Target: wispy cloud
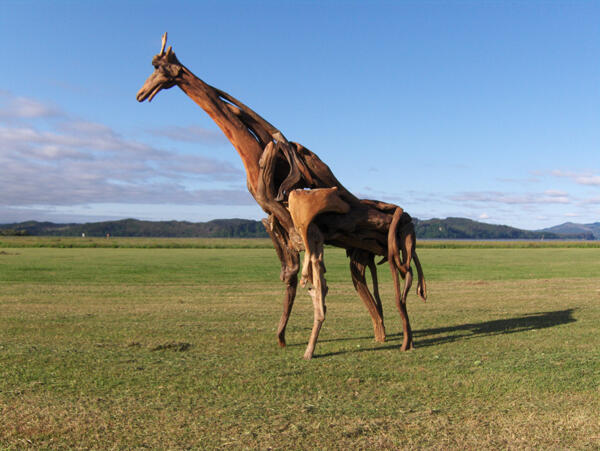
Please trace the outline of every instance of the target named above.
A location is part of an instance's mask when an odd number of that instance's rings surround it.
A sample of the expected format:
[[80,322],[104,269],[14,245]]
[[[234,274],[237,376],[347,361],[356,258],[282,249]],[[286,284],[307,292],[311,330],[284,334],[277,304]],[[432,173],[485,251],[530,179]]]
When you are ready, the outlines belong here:
[[515,205],[556,204],[568,204],[572,202],[567,193],[549,190],[542,193],[518,193],[520,194],[488,191],[490,192],[464,192],[459,194],[448,196],[452,201],[462,202],[493,203]]
[[34,99],[12,95],[9,91],[0,90],[0,119],[6,120],[25,119],[41,118],[58,117],[64,115],[59,109],[49,105],[44,104]]
[[557,177],[568,178],[572,180],[578,184],[585,185],[600,186],[600,175],[595,174],[591,172],[579,173],[567,171],[559,170],[555,170],[550,173]]
[[[32,99],[13,96],[3,91],[1,95],[4,102],[0,109],[0,205],[8,207],[73,205],[77,204],[112,203],[248,205],[254,202],[245,189],[219,189],[219,182],[244,179],[243,172],[229,163],[204,156],[182,154],[126,138],[104,124],[73,118],[64,112]],[[211,184],[205,189],[198,188],[207,183]]]
[[593,205],[597,204],[600,205],[600,197],[591,197],[593,198],[588,198],[582,201],[582,204],[587,205]]
[[496,180],[503,183],[513,184],[528,185],[538,183],[542,180],[542,173],[538,171],[531,171],[529,176],[520,178],[518,177],[497,177]]

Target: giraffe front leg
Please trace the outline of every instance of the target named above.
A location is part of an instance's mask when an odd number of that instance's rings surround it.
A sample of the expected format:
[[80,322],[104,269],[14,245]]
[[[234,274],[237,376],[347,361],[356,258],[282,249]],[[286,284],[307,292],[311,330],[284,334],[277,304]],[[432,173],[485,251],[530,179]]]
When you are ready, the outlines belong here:
[[286,289],[283,304],[283,311],[278,325],[277,336],[279,347],[286,347],[285,334],[287,325],[292,309],[297,290],[299,265],[299,253],[293,249],[285,248],[283,253],[284,257],[282,261],[281,279],[286,285]]
[[309,341],[303,357],[308,360],[313,357],[314,352],[320,331],[325,318],[326,309],[325,302],[325,298],[328,291],[324,275],[325,271],[323,256],[323,237],[318,228],[312,223],[308,229],[308,247],[304,258],[308,260],[311,272],[311,282],[312,286],[308,289],[313,302],[314,316],[313,327]]
[[304,260],[302,270],[302,286],[309,280],[312,286],[309,291],[313,301],[314,315],[314,324],[307,348],[304,355],[305,360],[312,358],[320,330],[325,317],[325,298],[327,291],[326,281],[324,277],[325,269],[323,262],[323,250],[324,238],[317,225],[313,224],[312,220],[318,215],[325,212],[333,212],[343,214],[349,212],[350,206],[339,195],[337,187],[308,190],[297,189],[290,192],[288,199],[288,206],[294,226],[302,238],[305,250]]
[[289,242],[289,237],[286,231],[281,226],[276,218],[272,214],[270,217],[262,220],[264,226],[271,238],[281,264],[281,269],[280,278],[286,285],[286,289],[283,302],[283,311],[278,325],[277,334],[278,343],[280,347],[286,347],[285,333],[287,325],[292,309],[297,289],[298,279],[297,274],[299,270],[299,252],[292,247]]
[[283,303],[283,310],[278,327],[277,336],[279,347],[286,347],[285,333],[287,325],[292,309],[297,289],[298,279],[297,272],[290,276],[289,279],[285,280],[286,284],[286,291]]

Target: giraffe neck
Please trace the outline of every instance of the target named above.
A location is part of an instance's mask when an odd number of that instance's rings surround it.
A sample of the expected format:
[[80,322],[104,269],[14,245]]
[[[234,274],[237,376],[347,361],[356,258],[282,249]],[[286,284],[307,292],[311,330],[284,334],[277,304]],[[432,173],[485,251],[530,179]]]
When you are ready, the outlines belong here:
[[227,137],[239,154],[245,167],[249,189],[253,195],[257,192],[259,170],[259,161],[263,151],[263,147],[247,127],[234,113],[229,104],[222,100],[215,89],[201,80],[183,66],[183,71],[177,84],[183,91],[211,117]]

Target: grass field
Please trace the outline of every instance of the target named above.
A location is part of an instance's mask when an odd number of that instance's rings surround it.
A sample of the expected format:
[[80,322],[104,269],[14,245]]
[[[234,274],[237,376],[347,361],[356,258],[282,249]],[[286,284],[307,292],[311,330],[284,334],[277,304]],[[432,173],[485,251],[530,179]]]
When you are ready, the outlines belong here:
[[0,449],[346,449],[395,448],[478,449],[485,448],[600,449],[600,248],[589,247],[422,248],[419,253],[428,282],[429,300],[424,304],[411,292],[409,310],[415,334],[415,351],[401,353],[400,317],[394,309],[392,280],[385,264],[379,271],[389,341],[382,344],[374,342],[369,315],[352,287],[344,251],[328,248],[325,255],[329,288],[327,317],[313,361],[301,360],[313,321],[310,297],[300,288],[288,330],[288,348],[278,349],[275,337],[283,293],[275,251],[263,246],[207,246],[159,248],[150,240],[142,247],[25,247],[2,240],[0,252]]
[[[217,248],[259,248],[272,249],[272,242],[270,238],[149,238],[127,237],[112,237],[108,239],[104,237],[49,237],[27,236],[0,236],[0,248],[29,247],[84,248],[153,248],[157,249],[168,248]],[[424,248],[449,249],[481,248],[600,248],[600,241],[564,241],[560,240],[548,241],[529,241],[519,240],[511,241],[431,240],[419,240],[419,247]]]

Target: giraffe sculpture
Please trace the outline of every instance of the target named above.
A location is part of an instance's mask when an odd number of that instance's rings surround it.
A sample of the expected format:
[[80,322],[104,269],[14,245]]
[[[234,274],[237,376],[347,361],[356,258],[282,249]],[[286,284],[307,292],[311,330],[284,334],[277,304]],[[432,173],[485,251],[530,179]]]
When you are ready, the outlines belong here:
[[[167,33],[162,38],[161,52],[151,59],[155,69],[137,94],[137,101],[152,100],[160,90],[170,88],[176,85],[206,112],[222,130],[239,154],[246,170],[248,190],[268,216],[263,223],[272,240],[281,264],[280,278],[287,285],[277,334],[279,345],[285,346],[285,331],[296,294],[300,269],[300,251],[305,251],[300,280],[302,286],[310,285],[308,290],[313,300],[314,316],[313,327],[304,358],[312,358],[321,326],[325,318],[325,299],[327,292],[323,254],[323,244],[329,244],[346,249],[354,287],[371,315],[376,341],[385,342],[385,330],[374,255],[384,256],[379,264],[388,261],[393,275],[397,306],[403,322],[403,350],[413,349],[413,339],[405,301],[413,279],[411,260],[415,263],[418,275],[417,294],[426,300],[426,287],[422,269],[415,249],[416,237],[411,217],[398,206],[380,201],[359,199],[343,187],[330,170],[316,155],[300,144],[288,141],[280,131],[248,107],[225,92],[206,84],[180,63],[170,46],[165,52]],[[367,266],[372,276],[373,293],[369,290],[365,276]],[[399,274],[405,281],[401,290]]]

